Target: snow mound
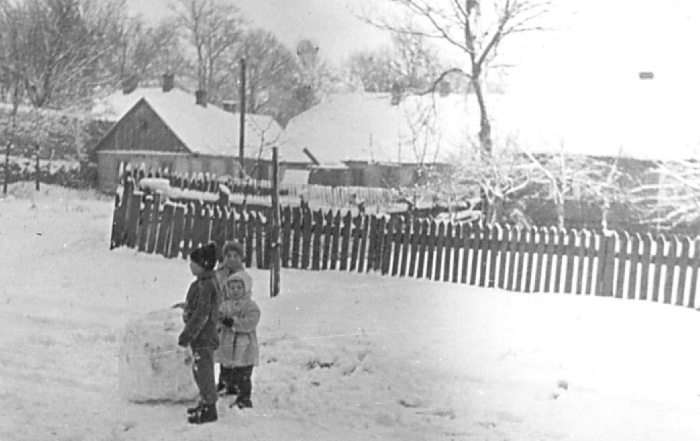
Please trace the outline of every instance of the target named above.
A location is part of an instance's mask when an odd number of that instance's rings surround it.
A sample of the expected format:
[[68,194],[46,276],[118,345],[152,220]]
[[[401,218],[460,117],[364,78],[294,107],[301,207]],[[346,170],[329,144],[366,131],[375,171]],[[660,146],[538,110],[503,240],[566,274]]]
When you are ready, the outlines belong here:
[[177,307],[150,312],[145,316],[128,321],[122,337],[119,352],[119,367],[118,371],[119,389],[126,399],[135,402],[160,401],[187,401],[195,399],[199,394],[191,372],[193,360],[191,349],[177,346],[177,339],[184,326],[181,316],[182,310]]

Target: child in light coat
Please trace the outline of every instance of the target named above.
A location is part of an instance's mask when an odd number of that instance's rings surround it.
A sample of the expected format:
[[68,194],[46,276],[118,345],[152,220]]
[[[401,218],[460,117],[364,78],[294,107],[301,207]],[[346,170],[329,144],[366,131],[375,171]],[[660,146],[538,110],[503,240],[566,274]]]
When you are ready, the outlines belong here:
[[[216,272],[222,291],[221,301],[232,299],[228,293],[227,280],[232,274],[237,274],[244,278],[249,298],[252,297],[253,280],[244,267],[244,259],[245,255],[243,246],[237,240],[230,240],[225,242],[222,252],[222,260]],[[217,388],[218,394],[231,394],[235,395],[237,393],[233,383],[233,368],[230,362],[226,362],[232,358],[227,354],[228,346],[221,346],[215,353],[215,363],[218,363],[220,368]],[[233,335],[233,330],[219,322],[218,331],[220,338],[227,339],[232,341]]]
[[234,391],[237,395],[235,403],[239,408],[248,408],[252,407],[251,395],[252,391],[252,374],[254,366],[258,365],[259,357],[259,347],[256,329],[260,319],[261,312],[258,306],[252,299],[246,284],[246,278],[239,273],[235,273],[227,279],[226,297],[222,301],[219,308],[223,328],[219,336],[221,341],[218,360],[224,368],[228,369],[231,374],[229,380]]

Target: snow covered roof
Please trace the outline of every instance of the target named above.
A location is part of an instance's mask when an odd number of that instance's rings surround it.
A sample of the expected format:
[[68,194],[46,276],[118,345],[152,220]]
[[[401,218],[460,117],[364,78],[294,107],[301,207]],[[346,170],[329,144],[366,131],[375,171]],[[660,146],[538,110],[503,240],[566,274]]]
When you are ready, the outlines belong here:
[[[686,94],[673,92],[656,80],[646,82],[637,79],[610,83],[609,89],[592,91],[582,87],[563,93],[512,93],[487,95],[486,99],[491,118],[496,149],[504,138],[514,140],[523,148],[533,153],[558,152],[562,150],[569,154],[658,160],[694,157],[700,152],[700,130],[692,120],[694,113],[687,110],[697,101]],[[291,120],[285,130],[285,141],[297,150],[307,149],[323,165],[349,161],[404,163],[448,162],[452,154],[474,145],[479,129],[479,115],[476,96],[452,94],[445,97],[425,95],[405,97],[398,106],[391,106],[389,94],[340,94],[330,96],[321,103]]]
[[[93,117],[110,121],[118,121],[123,117],[142,99],[153,109],[180,140],[194,153],[219,156],[238,156],[240,114],[228,112],[214,105],[200,106],[195,104],[195,96],[178,89],[163,92],[161,88],[139,88],[129,94],[117,92],[97,102],[93,110]],[[283,148],[281,141],[283,129],[271,116],[246,113],[245,150],[246,157],[258,157],[262,147],[262,159],[271,159],[272,146],[279,147],[280,162],[311,162],[301,151],[294,151]]]
[[[430,163],[446,159],[448,153],[459,147],[467,129],[464,117],[468,103],[463,96],[451,95],[446,97],[408,96],[397,106],[392,106],[390,94],[367,94],[361,93],[331,95],[319,104],[290,120],[285,131],[285,142],[300,150],[307,149],[323,166],[348,161],[394,163]],[[434,130],[424,130],[424,123],[428,121],[435,122]]]

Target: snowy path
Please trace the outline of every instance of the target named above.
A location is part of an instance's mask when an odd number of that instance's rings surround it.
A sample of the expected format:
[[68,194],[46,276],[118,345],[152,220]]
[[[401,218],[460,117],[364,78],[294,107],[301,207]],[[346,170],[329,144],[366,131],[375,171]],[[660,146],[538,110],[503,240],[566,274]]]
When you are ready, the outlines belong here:
[[264,313],[260,327],[261,363],[254,375],[254,410],[243,412],[228,409],[222,401],[220,422],[200,427],[186,425],[183,404],[155,403],[142,406],[125,402],[117,391],[117,348],[122,327],[128,319],[182,300],[190,278],[185,260],[169,260],[124,249],[108,251],[112,203],[49,186],[49,193],[30,201],[22,198],[0,201],[0,440],[190,440],[231,438],[289,440],[311,439],[336,440],[602,440],[700,440],[696,417],[700,411],[700,361],[694,343],[700,333],[700,316],[693,310],[648,303],[557,295],[511,293],[449,284],[337,272],[283,271],[281,297],[268,299],[268,273],[254,270],[255,296]]

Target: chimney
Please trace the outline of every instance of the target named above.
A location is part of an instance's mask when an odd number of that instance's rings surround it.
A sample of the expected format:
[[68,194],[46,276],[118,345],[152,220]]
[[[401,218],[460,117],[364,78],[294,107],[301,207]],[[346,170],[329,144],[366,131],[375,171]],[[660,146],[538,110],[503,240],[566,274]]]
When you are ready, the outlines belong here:
[[401,103],[402,94],[402,90],[401,86],[397,83],[396,82],[392,84],[391,93],[391,104],[392,106],[396,106]]
[[222,102],[222,104],[223,110],[228,112],[235,113],[237,112],[237,102],[236,102],[232,100],[226,100]]
[[171,73],[166,73],[162,75],[162,89],[163,93],[171,91],[174,87],[174,79],[175,75]]
[[448,96],[451,92],[451,83],[448,81],[444,80],[440,82],[439,91],[439,95],[442,97]]
[[207,96],[206,91],[202,90],[199,90],[195,91],[196,104],[206,108],[207,105]]
[[138,86],[139,80],[138,75],[131,75],[122,80],[122,90],[124,95],[127,95],[135,91]]

